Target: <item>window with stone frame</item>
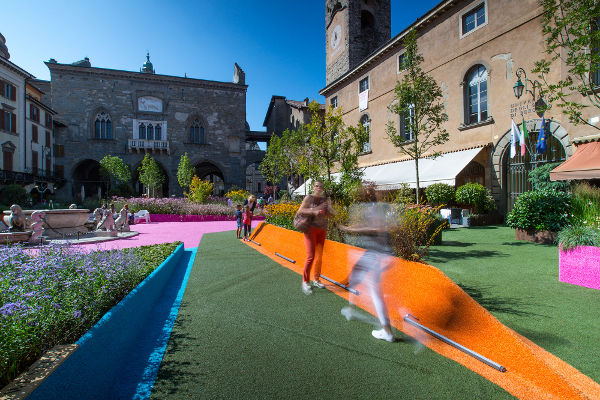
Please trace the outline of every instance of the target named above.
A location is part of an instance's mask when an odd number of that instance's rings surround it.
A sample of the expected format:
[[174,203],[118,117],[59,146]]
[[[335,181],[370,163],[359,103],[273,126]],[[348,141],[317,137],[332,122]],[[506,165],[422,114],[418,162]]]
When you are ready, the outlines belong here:
[[146,126],[144,123],[140,123],[138,133],[138,138],[141,139],[145,140],[146,138]]
[[485,2],[484,2],[462,15],[461,22],[461,31],[463,36],[477,29],[486,24],[486,17]]
[[202,123],[199,119],[196,119],[191,125],[190,127],[189,136],[190,143],[194,143],[203,144],[205,143],[205,132],[204,127]]
[[112,139],[112,122],[110,116],[106,112],[102,111],[96,115],[96,117],[94,120],[94,139]]
[[367,152],[371,151],[370,145],[370,141],[371,137],[370,132],[371,121],[368,115],[364,114],[360,119],[360,123],[363,127],[368,136],[367,135],[367,140],[363,146],[363,152]]
[[413,132],[414,118],[414,105],[409,105],[407,109],[400,115],[400,131],[405,141],[410,141],[414,140]]
[[154,128],[154,136],[155,140],[163,140],[162,137],[162,129],[161,124],[156,124]]
[[17,122],[16,118],[16,114],[13,113],[9,111],[3,110],[0,109],[0,129],[3,129],[9,132],[16,133]]
[[330,103],[331,107],[335,109],[336,108],[338,107],[338,96],[335,96],[331,98]]
[[52,117],[47,111],[45,114],[45,124],[46,128],[52,129]]
[[61,158],[65,156],[64,145],[54,144],[53,149],[54,157],[57,158]]
[[54,175],[59,178],[64,178],[64,165],[54,165]]
[[149,123],[146,129],[146,136],[148,140],[154,140],[154,128],[153,124]]
[[12,142],[8,141],[2,144],[3,164],[3,170],[8,171],[13,171],[14,169],[13,161],[14,153],[16,149],[16,147]]
[[404,64],[406,57],[406,52],[404,52],[398,56],[398,72],[400,72],[404,71]]
[[369,77],[367,77],[359,81],[359,92],[361,93],[367,90],[369,90]]
[[37,143],[39,142],[38,137],[38,128],[36,125],[32,124],[32,142]]
[[2,81],[0,81],[0,96],[2,96],[13,101],[16,101],[16,87],[6,82]]
[[466,76],[465,91],[466,107],[465,124],[468,125],[486,121],[488,118],[488,100],[487,95],[488,91],[487,84],[487,80],[488,74],[486,68],[482,65],[477,65],[470,69]]

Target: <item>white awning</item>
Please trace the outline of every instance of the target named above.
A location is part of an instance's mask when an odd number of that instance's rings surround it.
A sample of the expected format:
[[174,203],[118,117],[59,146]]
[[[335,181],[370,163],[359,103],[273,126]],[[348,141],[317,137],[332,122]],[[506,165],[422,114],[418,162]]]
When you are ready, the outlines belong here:
[[[419,160],[419,175],[420,187],[426,187],[435,183],[446,183],[454,186],[456,176],[473,160],[482,149],[482,147],[467,150],[444,154],[435,159],[431,159],[427,158]],[[378,190],[391,190],[400,188],[401,184],[405,183],[409,184],[411,188],[416,188],[416,172],[414,159],[400,162],[370,167],[365,170],[365,176],[370,169],[374,169],[374,174],[375,179],[370,179],[375,182]]]
[[[312,180],[310,177],[309,179],[305,181],[302,185],[295,190],[294,189],[293,195],[298,196],[304,196],[310,194],[310,190],[309,189],[311,185]],[[335,173],[330,176],[335,180],[337,182],[340,175],[339,173]]]
[[[477,148],[444,154],[435,159],[431,159],[427,158],[419,160],[420,187],[423,188],[435,183],[445,183],[454,186],[456,177],[479,153],[484,147]],[[377,190],[392,190],[400,188],[402,183],[407,183],[412,188],[416,188],[416,172],[414,160],[405,161],[373,166],[365,168],[363,178],[365,180],[375,182]],[[305,186],[308,194],[308,189],[311,181],[310,179],[293,192],[296,195],[305,195]],[[337,173],[331,176],[337,178]]]

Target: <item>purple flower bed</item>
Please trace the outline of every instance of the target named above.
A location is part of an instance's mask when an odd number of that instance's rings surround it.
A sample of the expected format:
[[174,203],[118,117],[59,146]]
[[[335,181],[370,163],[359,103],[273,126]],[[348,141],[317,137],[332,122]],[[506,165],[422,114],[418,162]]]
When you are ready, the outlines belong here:
[[0,246],[0,387],[7,384],[45,352],[56,345],[72,343],[95,324],[98,320],[141,282],[173,252],[179,242],[129,249],[87,252],[75,246],[53,245],[29,253],[19,246]]
[[151,214],[164,214],[187,215],[224,215],[233,216],[235,212],[235,208],[222,204],[199,204],[191,202],[184,198],[132,198],[126,199],[121,197],[113,198],[117,209],[120,209],[125,203],[129,204],[130,211],[135,213],[141,210],[146,210]]

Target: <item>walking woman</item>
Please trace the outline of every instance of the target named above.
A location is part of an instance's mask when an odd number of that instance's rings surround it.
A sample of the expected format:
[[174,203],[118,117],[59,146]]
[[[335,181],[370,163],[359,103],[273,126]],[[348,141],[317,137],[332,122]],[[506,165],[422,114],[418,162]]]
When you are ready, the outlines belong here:
[[318,288],[326,287],[321,283],[320,278],[323,251],[326,235],[327,219],[332,213],[332,209],[330,208],[324,195],[324,184],[320,181],[315,181],[313,188],[313,194],[305,197],[298,211],[298,213],[307,217],[312,217],[312,221],[308,230],[304,235],[305,246],[307,255],[303,273],[302,291],[308,295],[312,293],[311,285],[309,283],[311,271],[314,265],[313,285]]

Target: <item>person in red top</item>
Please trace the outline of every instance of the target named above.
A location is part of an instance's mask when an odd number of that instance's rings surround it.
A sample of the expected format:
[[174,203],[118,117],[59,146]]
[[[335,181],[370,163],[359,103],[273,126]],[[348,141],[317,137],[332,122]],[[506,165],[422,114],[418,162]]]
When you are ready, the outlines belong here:
[[249,237],[251,227],[251,223],[253,214],[248,205],[245,205],[243,209],[244,209],[243,215],[244,237],[244,241],[249,241],[248,237]]

